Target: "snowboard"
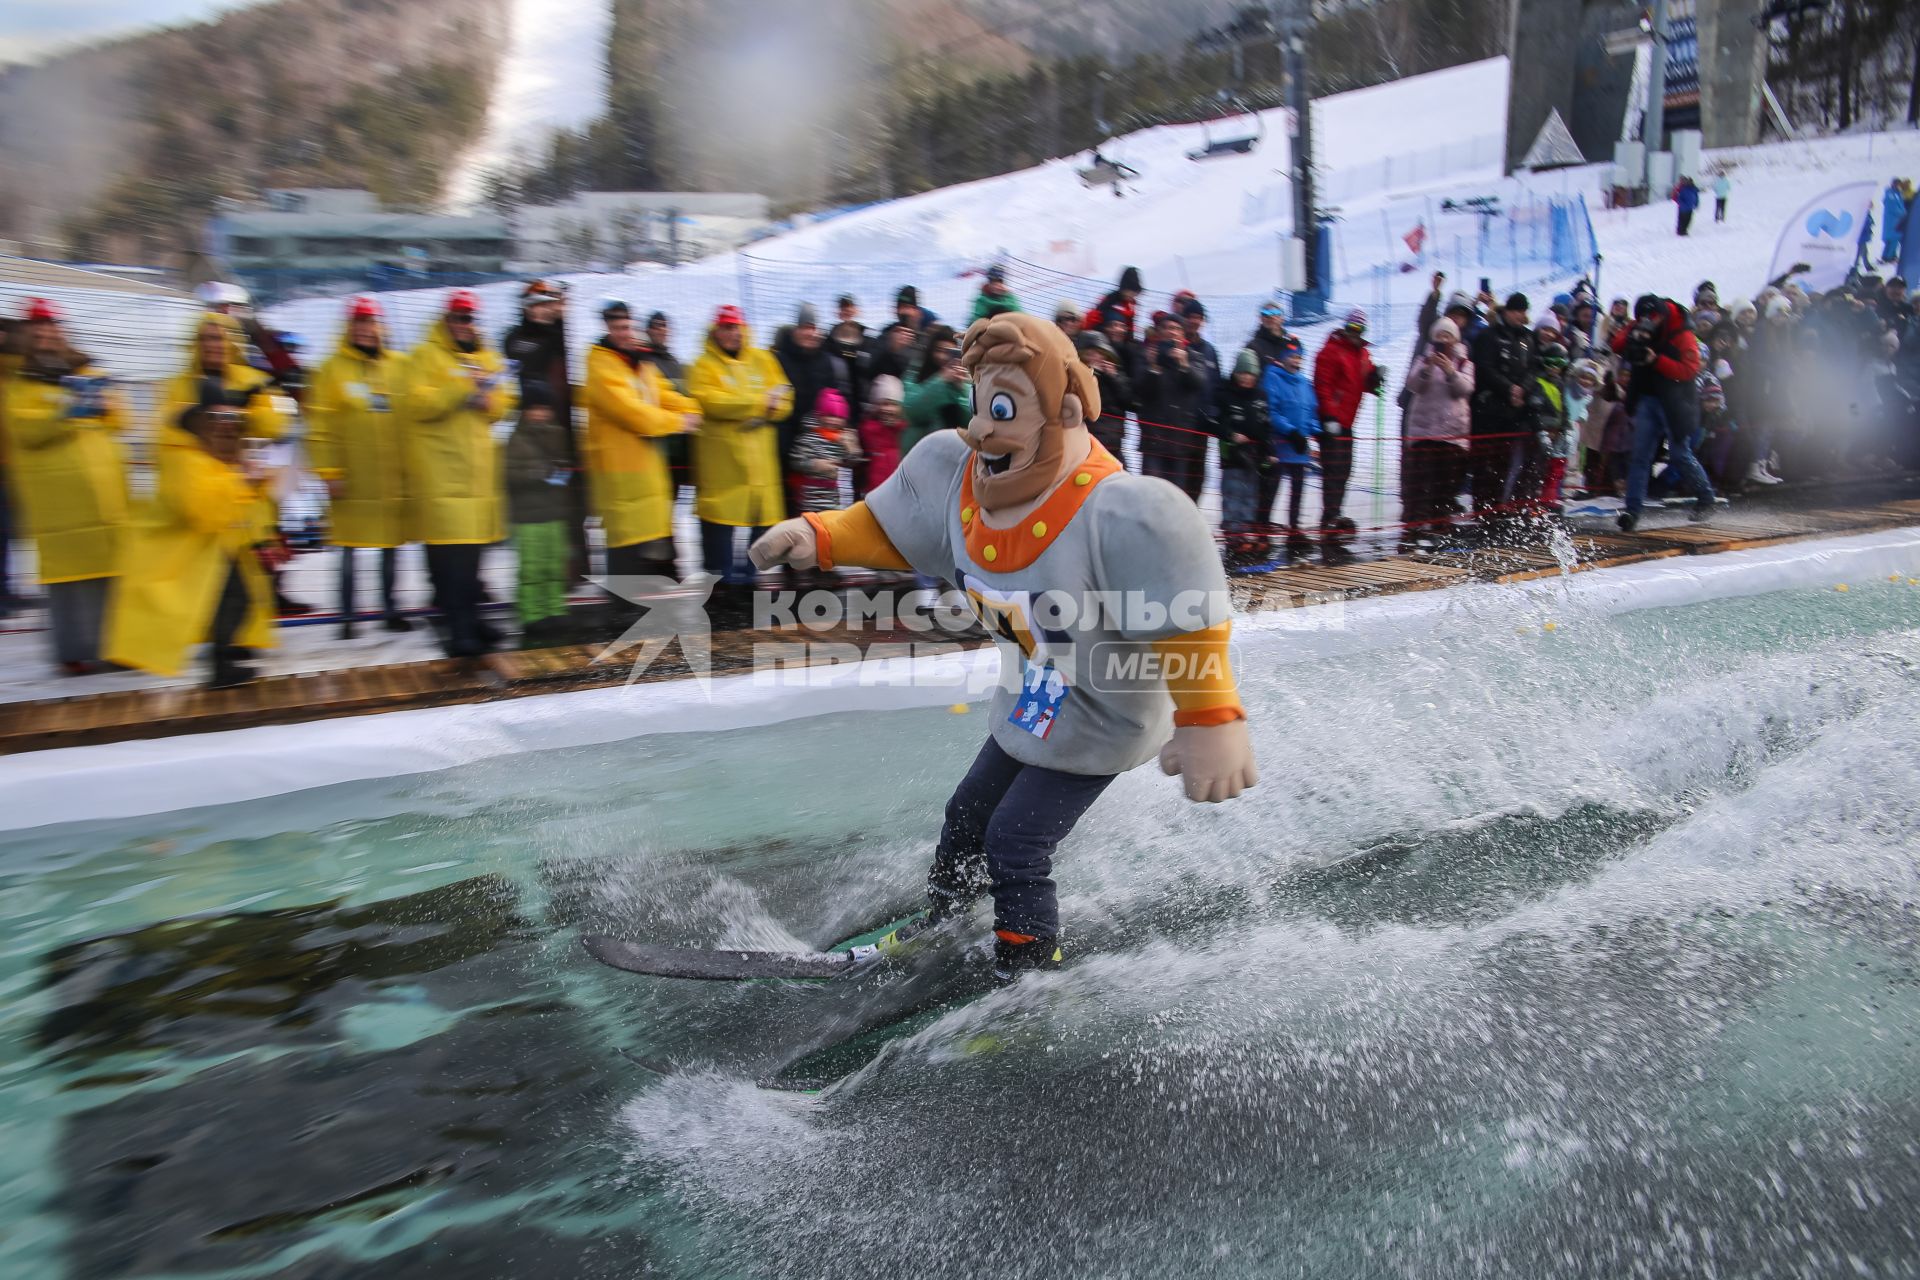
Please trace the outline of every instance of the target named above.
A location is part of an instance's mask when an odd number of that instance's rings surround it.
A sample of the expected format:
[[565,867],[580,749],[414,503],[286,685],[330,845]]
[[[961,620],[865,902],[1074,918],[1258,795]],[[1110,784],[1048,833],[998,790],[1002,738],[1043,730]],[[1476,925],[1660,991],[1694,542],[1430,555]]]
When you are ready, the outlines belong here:
[[903,955],[933,931],[914,928],[910,937],[901,937],[903,931],[923,923],[919,914],[905,917],[839,942],[820,952],[777,952],[725,949],[706,949],[629,941],[602,935],[587,935],[581,940],[585,949],[595,960],[621,971],[650,976],[713,981],[791,980],[827,981],[846,977],[864,970],[884,957]]

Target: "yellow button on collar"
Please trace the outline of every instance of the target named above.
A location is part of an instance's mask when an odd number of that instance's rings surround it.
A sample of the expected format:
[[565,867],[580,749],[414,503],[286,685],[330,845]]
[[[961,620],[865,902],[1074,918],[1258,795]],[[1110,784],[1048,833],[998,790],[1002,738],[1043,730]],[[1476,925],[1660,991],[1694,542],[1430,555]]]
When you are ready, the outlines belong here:
[[989,562],[994,562],[997,558],[997,550],[995,546],[991,545],[987,545],[982,552],[983,559]]
[[1085,486],[1091,483],[1092,478],[1089,473],[1082,472],[1076,474],[1074,478],[1074,483],[1078,486]]
[[1047,524],[1043,521],[1036,521],[1032,527],[1032,535],[1036,538],[1045,538],[1047,531]]
[[961,516],[963,523],[970,522],[975,511],[970,505],[962,508]]

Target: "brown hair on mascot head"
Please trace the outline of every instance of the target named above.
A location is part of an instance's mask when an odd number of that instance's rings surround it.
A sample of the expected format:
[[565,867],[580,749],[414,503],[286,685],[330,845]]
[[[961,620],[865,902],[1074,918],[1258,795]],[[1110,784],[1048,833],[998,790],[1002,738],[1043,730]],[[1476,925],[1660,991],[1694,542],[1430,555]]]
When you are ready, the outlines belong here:
[[[974,416],[963,434],[974,451],[972,490],[984,510],[1001,510],[1035,500],[1056,482],[1069,430],[1081,430],[1101,413],[1097,381],[1068,338],[1056,325],[1026,313],[1012,312],[981,319],[970,326],[962,341],[961,359],[975,379]],[[1011,416],[1000,416],[1010,406]]]

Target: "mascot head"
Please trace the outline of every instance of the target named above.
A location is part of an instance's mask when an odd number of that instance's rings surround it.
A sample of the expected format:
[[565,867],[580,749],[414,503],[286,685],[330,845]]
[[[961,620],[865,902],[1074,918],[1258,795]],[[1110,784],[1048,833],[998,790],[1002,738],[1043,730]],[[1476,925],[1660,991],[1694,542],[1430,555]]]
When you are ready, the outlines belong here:
[[963,434],[974,451],[972,492],[987,512],[1014,507],[1041,497],[1056,481],[1073,432],[1085,433],[1087,422],[1100,416],[1099,388],[1091,370],[1079,360],[1071,341],[1056,325],[1026,313],[999,314],[973,323],[963,338],[961,358],[973,378],[974,412]]

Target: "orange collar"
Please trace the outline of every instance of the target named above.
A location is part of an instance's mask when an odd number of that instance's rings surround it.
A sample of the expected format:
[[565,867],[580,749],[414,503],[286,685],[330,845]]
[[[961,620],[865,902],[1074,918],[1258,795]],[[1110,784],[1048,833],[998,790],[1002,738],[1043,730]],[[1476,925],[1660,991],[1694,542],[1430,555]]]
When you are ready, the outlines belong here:
[[1030,566],[1058,537],[1100,481],[1123,470],[1120,462],[1095,439],[1086,458],[1037,509],[1015,526],[1004,529],[989,528],[981,518],[972,493],[972,457],[967,458],[960,494],[961,516],[969,558],[988,572],[1013,572]]

